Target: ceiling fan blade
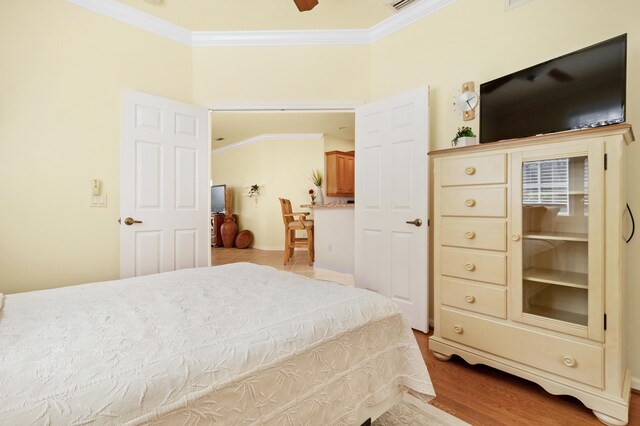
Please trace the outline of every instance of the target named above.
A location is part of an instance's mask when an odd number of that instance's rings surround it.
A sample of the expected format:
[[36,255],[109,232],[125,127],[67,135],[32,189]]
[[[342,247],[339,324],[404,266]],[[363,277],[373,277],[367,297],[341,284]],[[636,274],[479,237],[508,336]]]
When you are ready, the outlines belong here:
[[312,10],[318,3],[318,0],[294,0],[294,2],[300,12]]

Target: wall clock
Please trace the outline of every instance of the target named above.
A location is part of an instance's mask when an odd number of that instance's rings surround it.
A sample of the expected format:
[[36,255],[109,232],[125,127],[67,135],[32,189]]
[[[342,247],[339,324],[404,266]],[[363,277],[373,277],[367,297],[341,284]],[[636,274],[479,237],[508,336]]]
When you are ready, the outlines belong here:
[[455,110],[460,114],[461,114],[464,121],[468,121],[475,118],[475,110],[479,103],[479,97],[475,90],[475,86],[473,82],[467,82],[462,85],[461,90],[458,90],[454,96],[454,102]]

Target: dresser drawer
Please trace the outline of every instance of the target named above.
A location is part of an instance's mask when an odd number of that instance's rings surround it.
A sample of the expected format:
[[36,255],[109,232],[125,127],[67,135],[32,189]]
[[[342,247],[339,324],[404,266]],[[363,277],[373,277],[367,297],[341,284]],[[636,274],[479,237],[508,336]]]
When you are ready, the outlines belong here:
[[449,278],[443,277],[441,284],[441,302],[443,304],[463,309],[496,317],[506,319],[507,309],[506,296],[507,292],[505,288],[497,288],[486,285],[459,281]]
[[441,313],[441,334],[444,338],[534,367],[564,377],[599,388],[603,388],[603,348],[598,346],[564,339],[559,337],[548,335],[499,322],[476,317],[442,308]]
[[441,222],[441,244],[447,246],[506,251],[506,224],[505,220],[499,219],[478,220],[457,218],[443,218]]
[[477,250],[468,250],[448,248],[442,248],[441,266],[442,274],[449,276],[504,285],[506,284],[506,254],[502,253],[494,253],[484,252]]
[[498,184],[505,183],[507,174],[506,161],[506,154],[497,154],[499,155],[481,156],[466,156],[463,158],[450,158],[442,160],[441,175],[441,186],[447,186],[474,185],[483,184]]
[[506,188],[443,188],[441,191],[441,216],[486,217],[506,217]]

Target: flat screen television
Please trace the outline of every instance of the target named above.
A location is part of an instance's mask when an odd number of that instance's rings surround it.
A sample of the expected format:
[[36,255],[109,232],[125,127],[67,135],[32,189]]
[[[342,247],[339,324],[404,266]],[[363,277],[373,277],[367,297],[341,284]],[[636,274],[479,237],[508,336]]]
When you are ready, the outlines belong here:
[[226,185],[222,184],[223,185],[215,185],[211,186],[211,214],[221,213],[225,213],[225,195]]
[[568,130],[602,126],[625,121],[626,67],[626,47],[627,35],[625,34],[482,84],[480,88],[480,143],[532,136]]

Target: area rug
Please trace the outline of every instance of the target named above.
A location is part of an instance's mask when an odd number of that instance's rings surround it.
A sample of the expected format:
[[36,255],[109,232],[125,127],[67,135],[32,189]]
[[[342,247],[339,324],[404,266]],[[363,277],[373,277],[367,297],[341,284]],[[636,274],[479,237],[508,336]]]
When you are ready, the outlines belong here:
[[438,426],[470,426],[469,424],[431,405],[420,402],[410,401],[405,398],[373,422],[372,425],[377,426],[411,426],[415,425]]

